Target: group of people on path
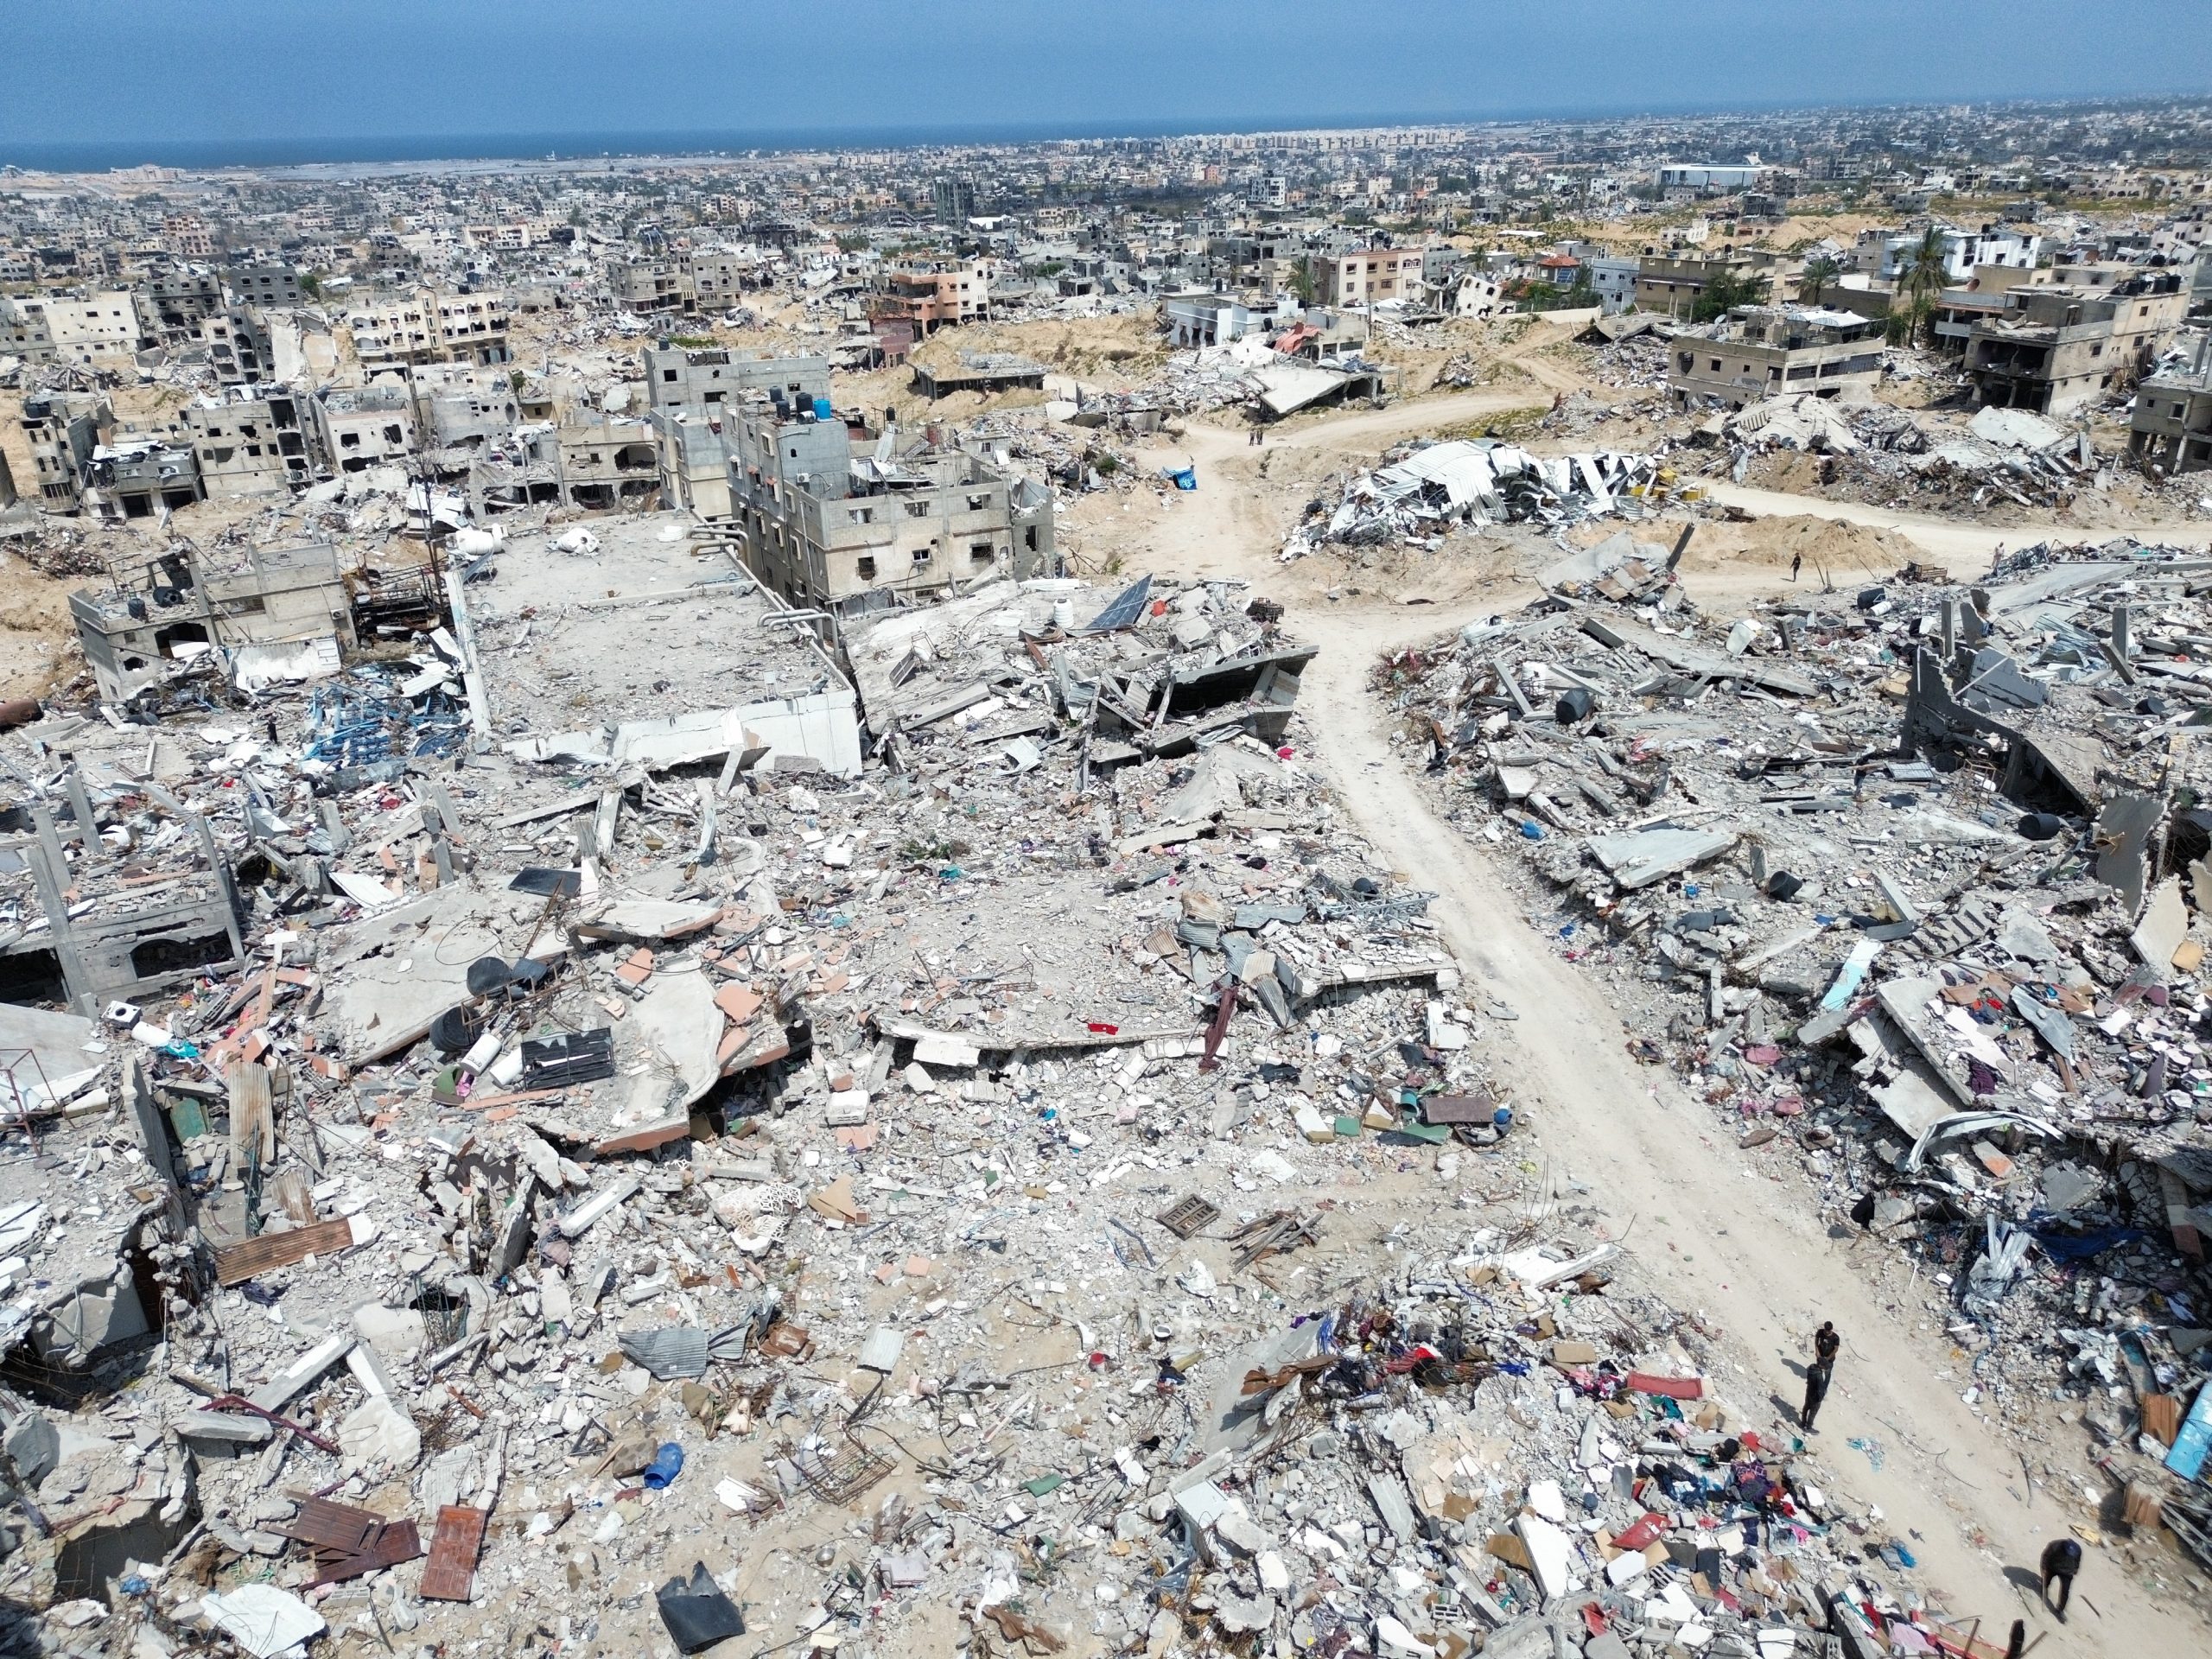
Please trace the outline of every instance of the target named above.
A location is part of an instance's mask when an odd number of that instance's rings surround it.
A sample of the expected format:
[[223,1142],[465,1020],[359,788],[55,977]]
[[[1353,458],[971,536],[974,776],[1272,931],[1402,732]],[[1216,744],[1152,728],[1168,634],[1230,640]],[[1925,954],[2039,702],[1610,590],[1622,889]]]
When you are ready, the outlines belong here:
[[[1815,1421],[1831,1386],[1841,1339],[1831,1321],[1823,1321],[1813,1336],[1814,1355],[1805,1371],[1805,1395],[1799,1415],[1800,1427],[1808,1433],[1815,1432]],[[2072,1584],[2083,1561],[2082,1544],[2071,1537],[2060,1537],[2046,1546],[2041,1554],[2039,1580],[2044,1600],[2063,1622],[2070,1602]],[[2025,1621],[2013,1622],[2006,1659],[2019,1659],[2025,1637]]]

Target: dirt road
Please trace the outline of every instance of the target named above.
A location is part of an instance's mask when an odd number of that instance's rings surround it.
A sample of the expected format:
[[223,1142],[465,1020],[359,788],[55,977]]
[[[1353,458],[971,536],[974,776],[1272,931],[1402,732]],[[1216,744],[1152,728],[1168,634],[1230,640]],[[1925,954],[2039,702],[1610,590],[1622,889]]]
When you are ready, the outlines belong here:
[[[1726,1335],[1723,1349],[1739,1370],[1723,1388],[1762,1430],[1789,1431],[1810,1330],[1832,1319],[1847,1338],[1835,1392],[1822,1419],[1820,1449],[1845,1490],[1878,1506],[1908,1539],[1927,1582],[1951,1608],[1980,1616],[1999,1641],[2015,1616],[2047,1632],[2046,1656],[2203,1652],[2207,1626],[2186,1607],[2157,1604],[2120,1580],[2094,1547],[2074,1619],[2059,1625],[2006,1577],[2082,1512],[2030,1487],[2014,1453],[1961,1397],[1972,1381],[1920,1308],[1890,1304],[1853,1255],[1855,1239],[1831,1237],[1795,1185],[1761,1177],[1721,1130],[1711,1109],[1625,1053],[1625,1027],[1596,979],[1554,954],[1552,935],[1532,929],[1488,855],[1440,817],[1390,737],[1389,717],[1364,684],[1380,652],[1429,639],[1500,604],[1498,597],[1411,609],[1377,595],[1327,598],[1344,568],[1319,557],[1284,567],[1273,556],[1303,496],[1264,479],[1262,453],[1194,427],[1185,445],[1201,461],[1201,490],[1158,511],[1129,544],[1133,569],[1250,577],[1286,606],[1287,626],[1324,645],[1300,697],[1317,755],[1362,828],[1412,882],[1440,893],[1433,912],[1467,973],[1469,1001],[1500,1001],[1520,1016],[1487,1026],[1492,1066],[1512,1079],[1558,1179],[1586,1181],[1610,1224],[1658,1274],[1676,1306],[1699,1310]],[[1302,449],[1370,448],[1383,429],[1359,414],[1297,435]],[[1995,535],[1961,527],[1898,525],[1955,532],[1938,556],[1986,560]],[[1451,398],[1381,415],[1428,411],[1427,425],[1459,417]],[[2055,1467],[2077,1466],[2078,1446],[2050,1451]],[[1832,505],[1780,498],[1789,512],[1831,511]]]
[[1706,486],[1710,499],[1761,517],[1805,514],[1897,531],[1958,575],[1986,571],[1998,545],[2017,549],[2046,540],[2094,543],[2129,536],[2176,546],[2201,547],[2212,543],[2212,524],[2202,521],[2176,521],[2099,529],[2050,524],[1992,528],[1866,505],[1746,487],[1715,480]]

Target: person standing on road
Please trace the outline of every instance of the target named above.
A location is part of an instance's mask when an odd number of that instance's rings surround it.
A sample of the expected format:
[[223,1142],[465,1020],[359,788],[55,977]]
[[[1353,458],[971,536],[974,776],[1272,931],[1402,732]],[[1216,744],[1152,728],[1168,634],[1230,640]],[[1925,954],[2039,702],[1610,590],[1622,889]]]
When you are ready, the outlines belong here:
[[[2072,1583],[2082,1563],[2082,1550],[2080,1543],[2071,1537],[2061,1537],[2047,1545],[2041,1554],[2040,1574],[2044,1599],[2063,1622],[2070,1599]],[[2055,1579],[2060,1589],[2056,1604],[2052,1603],[2050,1590]]]
[[1823,1322],[1815,1335],[1815,1358],[1807,1370],[1805,1399],[1800,1413],[1801,1427],[1808,1433],[1815,1431],[1816,1417],[1827,1393],[1840,1340],[1831,1322]]
[[1802,551],[1793,554],[1790,580],[1794,584],[1798,579],[1803,560]]

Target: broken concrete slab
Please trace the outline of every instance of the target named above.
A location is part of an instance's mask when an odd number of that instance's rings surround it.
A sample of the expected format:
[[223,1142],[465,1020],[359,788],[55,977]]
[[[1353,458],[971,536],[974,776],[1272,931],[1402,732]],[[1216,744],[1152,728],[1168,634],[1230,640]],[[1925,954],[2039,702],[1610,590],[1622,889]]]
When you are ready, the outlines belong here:
[[1732,829],[1695,829],[1663,827],[1588,838],[1586,845],[1623,891],[1636,891],[1712,861],[1732,849],[1740,832]]
[[2182,895],[2180,878],[2170,877],[2158,883],[2152,893],[2128,943],[2131,948],[2159,983],[2171,976],[2176,955],[2188,936],[2189,912]]

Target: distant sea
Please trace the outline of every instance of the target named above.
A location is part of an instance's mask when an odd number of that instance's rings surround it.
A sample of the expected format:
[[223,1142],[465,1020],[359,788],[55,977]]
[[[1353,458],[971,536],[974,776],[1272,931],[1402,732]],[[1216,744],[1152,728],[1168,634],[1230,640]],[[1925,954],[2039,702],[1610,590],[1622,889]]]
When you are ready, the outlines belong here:
[[187,169],[334,167],[348,170],[433,162],[586,161],[614,156],[743,155],[747,152],[1032,143],[1059,139],[1146,138],[1192,133],[1463,124],[1468,117],[1376,115],[1210,123],[1199,118],[1164,124],[1119,124],[1095,126],[1044,124],[756,130],[443,135],[438,136],[29,143],[0,138],[0,163],[36,171],[88,173],[150,164]]

